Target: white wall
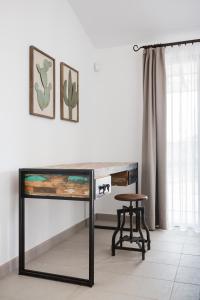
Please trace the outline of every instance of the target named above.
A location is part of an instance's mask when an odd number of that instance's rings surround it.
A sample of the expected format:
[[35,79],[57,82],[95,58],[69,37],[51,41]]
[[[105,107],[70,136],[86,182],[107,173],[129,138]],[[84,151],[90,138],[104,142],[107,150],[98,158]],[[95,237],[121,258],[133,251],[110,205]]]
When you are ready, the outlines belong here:
[[[89,161],[138,161],[141,167],[142,113],[142,52],[133,53],[131,45],[100,50],[96,51],[89,40],[72,10],[66,0],[37,0],[33,1],[21,0],[15,1],[9,0],[5,1],[0,0],[0,37],[1,41],[0,52],[0,136],[1,140],[0,151],[0,265],[18,255],[18,168],[25,167],[33,167],[57,163]],[[32,247],[85,218],[85,210],[82,204],[60,201],[56,202],[28,200],[26,213],[27,219],[27,249]],[[29,101],[28,54],[30,45],[34,45],[56,58],[56,120],[50,120],[29,115]],[[81,71],[80,72],[80,123],[76,124],[59,120],[59,64],[61,60]],[[112,196],[103,198],[96,201],[96,212],[103,213],[116,213],[116,207],[120,205],[115,202]],[[162,42],[181,39],[185,37],[177,34],[174,38],[164,37]],[[93,72],[93,62],[100,64],[100,70],[97,74]],[[113,188],[113,193],[123,192],[125,188]],[[184,38],[194,38],[198,36],[194,34]]]
[[[18,168],[25,167],[32,167],[57,163],[87,161],[91,160],[91,145],[90,140],[93,129],[91,125],[92,119],[91,109],[94,99],[94,74],[93,69],[94,49],[76,17],[66,0],[36,0],[32,1],[22,0],[15,1],[9,0],[5,1],[0,0],[0,38],[1,42],[0,51],[0,135],[1,142],[0,147],[0,265],[18,255]],[[29,45],[36,46],[56,59],[56,120],[50,120],[29,115],[29,64]],[[41,201],[27,200],[27,224],[28,228],[27,249],[45,240],[84,218],[84,211],[83,206],[77,203],[65,202],[60,201],[51,203],[47,200]],[[60,120],[59,111],[59,64],[61,60],[81,71],[80,72],[80,123],[76,124]]]
[[[95,73],[97,89],[96,94],[95,109],[95,142],[93,146],[93,159],[99,161],[132,161],[139,162],[139,167],[141,164],[141,152],[142,130],[142,53],[133,53],[131,44],[126,46],[110,48],[97,51],[96,61],[100,68],[99,72]],[[96,207],[98,213],[116,213],[116,206],[122,205],[113,200],[113,193],[118,193],[127,190],[126,188],[118,188],[114,187],[112,195],[98,200]],[[134,191],[134,186],[129,186],[130,190]]]

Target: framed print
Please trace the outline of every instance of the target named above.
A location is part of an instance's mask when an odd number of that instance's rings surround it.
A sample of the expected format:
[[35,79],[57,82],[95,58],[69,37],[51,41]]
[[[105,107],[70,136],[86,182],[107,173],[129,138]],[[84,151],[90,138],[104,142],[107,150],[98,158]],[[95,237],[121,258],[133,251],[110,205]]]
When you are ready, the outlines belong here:
[[75,122],[79,122],[79,72],[65,63],[61,63],[60,66],[60,103],[61,115],[61,119],[64,120]]
[[30,114],[33,115],[53,119],[55,118],[55,59],[50,56],[42,51],[33,46],[30,46],[29,58],[30,60],[30,70],[29,68],[30,76],[30,85],[29,106]]

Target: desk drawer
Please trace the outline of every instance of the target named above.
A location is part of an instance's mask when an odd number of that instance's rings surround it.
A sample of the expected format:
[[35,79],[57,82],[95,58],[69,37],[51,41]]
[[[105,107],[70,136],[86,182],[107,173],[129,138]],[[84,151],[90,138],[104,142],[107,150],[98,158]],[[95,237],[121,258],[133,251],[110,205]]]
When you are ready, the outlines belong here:
[[112,185],[115,186],[126,186],[131,184],[137,181],[137,169],[132,169],[132,170],[121,172],[113,174],[112,175]]
[[106,194],[111,193],[111,176],[105,176],[107,177],[97,178],[96,181],[96,198],[98,198],[104,196]]
[[24,183],[24,195],[41,196],[49,196],[83,198],[89,198],[89,177],[85,175],[77,175],[71,176],[60,174],[30,174],[25,174]]

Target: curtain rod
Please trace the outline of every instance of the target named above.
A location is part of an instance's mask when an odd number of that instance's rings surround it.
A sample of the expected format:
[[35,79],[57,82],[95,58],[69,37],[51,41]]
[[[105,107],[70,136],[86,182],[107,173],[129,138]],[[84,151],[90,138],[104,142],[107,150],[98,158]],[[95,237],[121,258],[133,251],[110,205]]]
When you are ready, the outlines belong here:
[[160,44],[146,45],[139,47],[137,46],[139,45],[134,45],[133,47],[133,51],[136,52],[137,52],[141,49],[156,48],[161,47],[165,47],[172,46],[170,47],[184,45],[188,44],[199,43],[200,41],[200,39],[192,39],[194,40],[189,40],[176,42],[166,43],[161,44],[160,42]]

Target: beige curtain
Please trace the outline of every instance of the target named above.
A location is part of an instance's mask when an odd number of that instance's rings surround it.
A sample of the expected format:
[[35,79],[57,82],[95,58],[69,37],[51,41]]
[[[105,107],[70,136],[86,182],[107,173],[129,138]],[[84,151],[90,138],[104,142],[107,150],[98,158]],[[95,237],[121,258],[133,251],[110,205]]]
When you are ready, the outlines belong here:
[[167,208],[166,201],[166,85],[165,62],[165,48],[157,48],[153,49],[151,48],[144,50],[143,58],[143,134],[142,157],[142,184],[141,188],[143,193],[149,196],[149,199],[146,204],[146,216],[149,228],[153,230],[157,227],[164,229],[166,228],[166,212]]

